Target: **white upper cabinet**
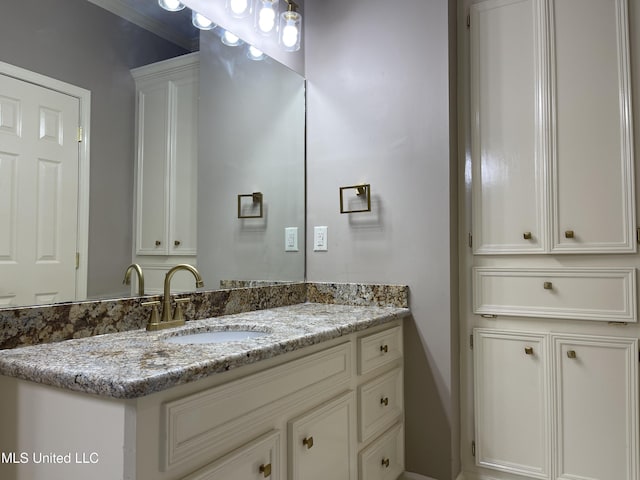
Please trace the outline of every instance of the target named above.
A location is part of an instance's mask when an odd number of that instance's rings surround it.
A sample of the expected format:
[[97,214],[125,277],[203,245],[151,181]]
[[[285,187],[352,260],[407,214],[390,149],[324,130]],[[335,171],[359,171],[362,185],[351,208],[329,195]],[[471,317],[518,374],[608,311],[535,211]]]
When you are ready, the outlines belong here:
[[197,178],[198,58],[196,53],[133,70],[137,92],[137,166],[136,255],[196,255]]
[[630,92],[629,39],[626,0],[488,0],[471,6],[471,106],[473,198],[473,246],[475,254],[528,253],[601,253],[636,252],[632,122]]

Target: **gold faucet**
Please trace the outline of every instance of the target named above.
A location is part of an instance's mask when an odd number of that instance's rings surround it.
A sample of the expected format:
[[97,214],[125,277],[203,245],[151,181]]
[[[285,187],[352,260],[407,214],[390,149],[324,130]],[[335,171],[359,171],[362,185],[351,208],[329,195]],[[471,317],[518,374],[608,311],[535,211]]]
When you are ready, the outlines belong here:
[[130,279],[132,270],[136,271],[138,278],[138,295],[144,296],[144,275],[142,269],[139,264],[134,263],[127,267],[123,281],[123,284],[130,285]]
[[[180,270],[186,270],[192,273],[196,281],[196,289],[204,286],[201,275],[195,267],[187,264],[180,264],[171,268],[166,274],[164,284],[164,293],[162,313],[158,322],[157,315],[153,315],[147,325],[147,330],[158,330],[185,325],[185,321],[182,312],[181,304],[189,300],[187,299],[180,299],[176,300],[176,308],[172,319],[171,314],[170,281],[174,273]],[[157,309],[154,306],[154,311]]]

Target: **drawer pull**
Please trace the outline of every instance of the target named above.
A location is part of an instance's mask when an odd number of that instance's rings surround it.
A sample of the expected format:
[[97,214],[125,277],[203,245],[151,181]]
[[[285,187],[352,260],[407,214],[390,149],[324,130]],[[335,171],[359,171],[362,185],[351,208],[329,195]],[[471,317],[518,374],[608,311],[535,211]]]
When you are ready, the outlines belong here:
[[390,464],[390,462],[389,458],[383,458],[381,464],[383,466],[386,468],[389,468]]
[[526,347],[525,348],[525,354],[528,355],[533,355],[534,351],[533,347],[528,346]]
[[174,246],[179,246],[181,245],[181,241],[177,240],[174,241]]
[[573,359],[577,358],[576,353],[574,350],[571,350],[567,351],[567,357],[571,359]]
[[307,448],[307,449],[311,449],[313,447],[314,443],[313,437],[311,436],[312,437],[304,438],[302,442]]
[[157,240],[155,242],[155,246],[159,246],[161,245],[161,241]]
[[524,232],[523,234],[523,238],[526,240],[528,240],[532,239],[532,233],[530,232]]
[[259,470],[259,472],[263,474],[265,478],[269,477],[271,474],[271,472],[272,468],[270,463],[265,465],[260,465]]
[[574,231],[572,230],[569,230],[565,231],[565,238],[569,239],[573,239],[574,237]]
[[389,398],[387,397],[385,397],[380,399],[380,404],[384,406],[388,406],[389,404]]
[[380,351],[384,353],[388,353],[388,345],[384,345],[380,346]]
[[549,290],[553,289],[553,285],[552,282],[544,282],[543,287],[544,289]]

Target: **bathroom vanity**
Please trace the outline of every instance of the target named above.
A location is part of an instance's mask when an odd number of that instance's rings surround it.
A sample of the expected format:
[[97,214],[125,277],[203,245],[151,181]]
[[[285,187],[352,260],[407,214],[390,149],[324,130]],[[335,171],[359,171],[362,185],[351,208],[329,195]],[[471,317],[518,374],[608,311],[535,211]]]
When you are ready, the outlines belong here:
[[[188,322],[185,327],[156,332],[139,330],[0,351],[0,387],[2,391],[0,451],[3,455],[0,477],[17,479],[181,479],[272,479],[395,480],[404,469],[403,371],[402,320],[410,314],[407,308],[306,303]],[[188,335],[219,331],[258,331],[253,338],[216,343],[183,343]]]

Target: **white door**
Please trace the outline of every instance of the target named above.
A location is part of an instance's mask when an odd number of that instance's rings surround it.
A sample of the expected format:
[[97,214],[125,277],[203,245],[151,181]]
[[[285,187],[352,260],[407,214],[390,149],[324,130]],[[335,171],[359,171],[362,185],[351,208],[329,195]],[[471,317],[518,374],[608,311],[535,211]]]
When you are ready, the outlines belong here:
[[48,303],[76,299],[76,265],[78,209],[78,143],[77,132],[80,115],[79,99],[74,97],[0,74],[0,306],[9,306]]

